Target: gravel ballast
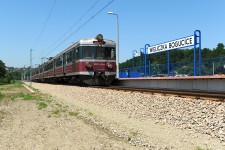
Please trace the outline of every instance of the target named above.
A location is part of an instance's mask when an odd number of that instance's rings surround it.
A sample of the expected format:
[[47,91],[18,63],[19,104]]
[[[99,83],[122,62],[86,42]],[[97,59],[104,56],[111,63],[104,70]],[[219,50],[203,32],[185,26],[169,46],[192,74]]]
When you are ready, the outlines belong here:
[[[194,149],[198,146],[205,148],[220,149],[225,149],[225,103],[208,100],[193,99],[168,96],[145,94],[134,92],[130,92],[116,91],[104,89],[99,89],[87,87],[68,86],[62,85],[56,85],[33,83],[33,87],[43,92],[48,93],[60,99],[65,103],[71,105],[75,105],[86,110],[90,111],[93,115],[86,116],[92,123],[108,131],[118,137],[125,139],[134,145],[156,149]],[[85,115],[79,116],[85,118]]]

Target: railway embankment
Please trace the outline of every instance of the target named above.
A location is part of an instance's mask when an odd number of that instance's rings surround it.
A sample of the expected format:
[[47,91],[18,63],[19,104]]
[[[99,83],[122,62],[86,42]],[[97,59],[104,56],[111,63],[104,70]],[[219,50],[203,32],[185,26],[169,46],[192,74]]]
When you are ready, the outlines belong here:
[[56,85],[33,83],[33,87],[45,93],[48,93],[54,96],[56,100],[61,102],[69,106],[72,106],[79,110],[77,116],[85,120],[89,123],[94,125],[108,133],[125,140],[134,145],[142,147],[168,149],[196,149],[198,146],[206,149],[225,149],[225,103],[209,100],[193,99],[170,96],[153,95],[134,92],[115,91],[111,90],[86,87],[69,86],[61,85]]

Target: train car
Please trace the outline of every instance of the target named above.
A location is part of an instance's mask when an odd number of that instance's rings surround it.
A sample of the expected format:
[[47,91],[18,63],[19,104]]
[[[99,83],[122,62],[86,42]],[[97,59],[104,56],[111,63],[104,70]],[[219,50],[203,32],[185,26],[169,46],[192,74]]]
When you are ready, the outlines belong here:
[[116,73],[116,51],[115,46],[116,46],[115,42],[111,40],[103,39],[103,37],[100,33],[96,38],[89,38],[80,40],[75,43],[57,55],[38,67],[33,70],[32,77],[32,81],[43,82],[66,82],[75,84],[90,85],[109,85],[115,79]]

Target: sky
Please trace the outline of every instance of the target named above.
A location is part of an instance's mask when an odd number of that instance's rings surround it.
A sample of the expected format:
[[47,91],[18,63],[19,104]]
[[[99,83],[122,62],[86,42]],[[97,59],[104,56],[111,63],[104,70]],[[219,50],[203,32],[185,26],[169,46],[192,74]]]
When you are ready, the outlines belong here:
[[0,0],[0,59],[5,63],[7,67],[28,67],[30,64],[30,51],[32,48],[32,62],[33,66],[41,64],[43,57],[48,58],[56,55],[65,49],[73,43],[81,39],[86,38],[96,37],[97,34],[101,33],[105,39],[110,39],[116,41],[116,16],[107,14],[107,12],[111,11],[119,15],[119,63],[123,62],[133,57],[132,50],[140,51],[146,44],[154,45],[188,36],[193,35],[195,30],[200,30],[202,34],[202,48],[208,48],[212,49],[216,47],[218,43],[225,43],[225,1],[223,0],[158,0]]

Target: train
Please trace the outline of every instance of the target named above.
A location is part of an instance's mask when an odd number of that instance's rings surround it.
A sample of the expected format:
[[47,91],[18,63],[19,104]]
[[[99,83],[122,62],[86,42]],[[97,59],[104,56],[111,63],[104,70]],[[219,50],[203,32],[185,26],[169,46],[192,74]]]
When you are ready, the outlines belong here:
[[54,57],[49,58],[48,60],[37,67],[32,69],[31,78],[33,82],[62,83],[67,83],[81,85],[109,85],[115,80],[116,74],[116,44],[113,40],[103,39],[103,34],[99,34],[94,38],[90,38],[82,39],[76,42],[70,46]]

